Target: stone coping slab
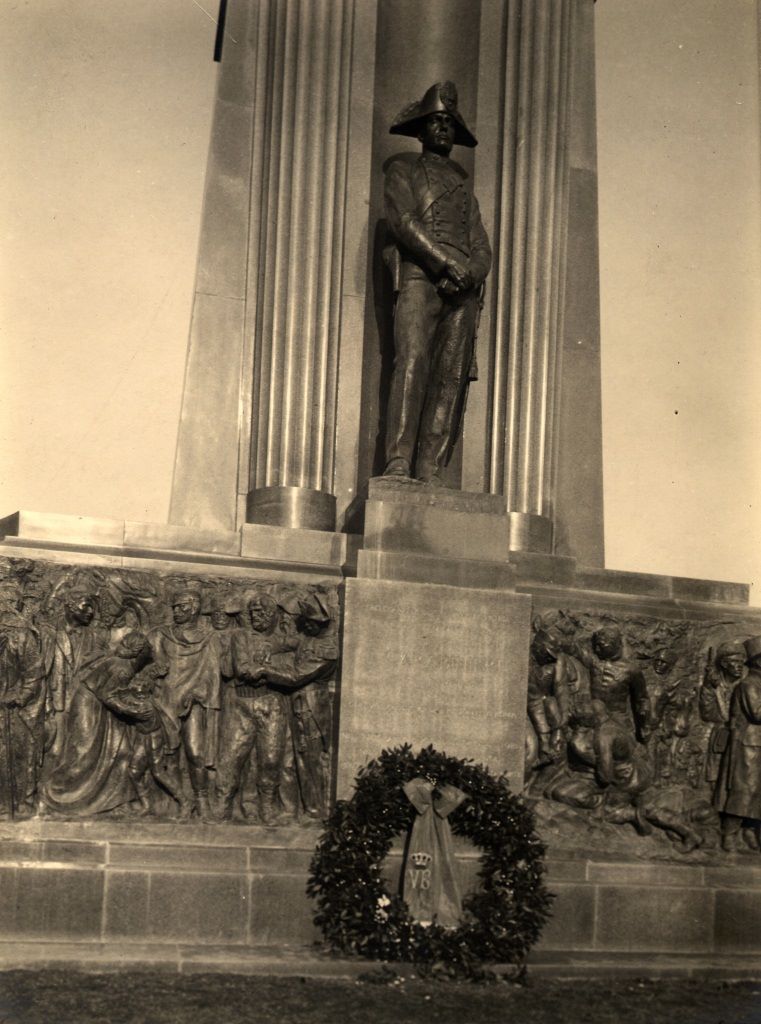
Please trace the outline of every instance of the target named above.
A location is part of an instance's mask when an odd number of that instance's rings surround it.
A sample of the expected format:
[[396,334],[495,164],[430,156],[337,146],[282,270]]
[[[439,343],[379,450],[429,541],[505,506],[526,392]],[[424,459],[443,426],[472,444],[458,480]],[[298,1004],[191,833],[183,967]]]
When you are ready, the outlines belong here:
[[321,827],[311,822],[302,826],[285,826],[271,827],[231,823],[204,824],[155,822],[111,819],[74,821],[47,817],[0,823],[0,859],[11,842],[26,843],[33,841],[56,841],[74,843],[120,843],[179,846],[241,847],[256,846],[283,849],[314,849],[321,832]]
[[[271,570],[298,577],[354,576],[362,539],[356,535],[245,525],[238,531],[218,531],[167,524],[141,523],[105,518],[20,510],[0,519],[0,550],[9,556],[45,559],[63,563],[177,571],[214,572],[224,575],[244,575],[254,568]],[[642,602],[656,610],[698,615],[709,605],[731,610],[749,603],[749,584],[643,573],[578,565],[573,558],[507,550],[507,525],[503,536],[489,537],[489,528],[484,529],[478,559],[490,559],[510,565],[516,586],[541,598],[572,594],[585,602],[603,596],[614,601]],[[369,481],[368,493],[372,503],[418,509],[417,518],[429,508],[433,516],[468,525],[468,538],[456,541],[465,548],[453,554],[471,558],[475,524],[493,523],[505,515],[503,497],[452,491],[380,478]],[[397,543],[397,537],[392,546],[397,550],[425,556],[423,547]],[[416,516],[410,510],[405,528],[416,523]],[[443,551],[445,559],[454,553]]]
[[[248,850],[264,852],[274,869],[275,859],[290,854],[312,856],[323,830],[318,822],[272,827],[227,822],[214,824],[155,822],[138,819],[65,820],[49,817],[0,822],[0,863],[36,862],[143,867],[177,865],[199,869],[203,863],[206,870],[251,870],[239,853]],[[733,854],[716,851],[714,857],[701,850],[687,856],[674,855],[669,859],[646,860],[615,852],[606,853],[593,849],[551,846],[545,858],[548,882],[583,882],[599,884],[761,889],[761,858],[750,852]],[[467,839],[454,835],[452,839],[458,859],[478,860],[482,853]],[[400,856],[404,847],[401,836],[391,846],[390,857]],[[303,856],[293,863],[304,864]]]

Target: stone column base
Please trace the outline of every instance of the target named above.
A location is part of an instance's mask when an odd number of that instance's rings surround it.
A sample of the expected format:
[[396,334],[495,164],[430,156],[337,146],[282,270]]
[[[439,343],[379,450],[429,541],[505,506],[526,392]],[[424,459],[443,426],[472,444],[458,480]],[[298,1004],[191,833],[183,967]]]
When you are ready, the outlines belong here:
[[270,486],[255,489],[249,492],[246,505],[246,515],[247,523],[287,527],[295,529],[334,531],[336,522],[336,497],[326,492],[301,487],[283,486]]

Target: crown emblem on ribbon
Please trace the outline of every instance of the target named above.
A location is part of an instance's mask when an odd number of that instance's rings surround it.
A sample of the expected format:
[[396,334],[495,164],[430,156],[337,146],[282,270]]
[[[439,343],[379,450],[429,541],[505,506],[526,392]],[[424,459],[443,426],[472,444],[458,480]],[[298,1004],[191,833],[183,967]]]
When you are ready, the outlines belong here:
[[411,854],[411,859],[415,867],[421,869],[429,867],[433,859],[431,854],[426,852],[416,852]]

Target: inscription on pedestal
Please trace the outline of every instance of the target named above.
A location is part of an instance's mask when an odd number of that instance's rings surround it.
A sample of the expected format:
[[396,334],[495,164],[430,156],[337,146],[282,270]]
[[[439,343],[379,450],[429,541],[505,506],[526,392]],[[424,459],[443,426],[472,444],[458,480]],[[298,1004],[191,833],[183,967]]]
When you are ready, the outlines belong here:
[[429,744],[453,756],[473,758],[497,772],[506,771],[515,785],[522,781],[530,598],[510,593],[386,581],[347,580],[339,748],[339,796],[347,794],[356,771],[384,747],[409,742],[415,748]]

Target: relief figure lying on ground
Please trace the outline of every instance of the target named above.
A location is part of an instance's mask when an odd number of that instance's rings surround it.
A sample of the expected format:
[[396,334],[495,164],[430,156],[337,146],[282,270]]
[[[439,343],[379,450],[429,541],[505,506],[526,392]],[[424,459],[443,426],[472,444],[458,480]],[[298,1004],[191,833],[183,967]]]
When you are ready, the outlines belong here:
[[710,851],[758,850],[761,846],[761,743],[761,638],[738,639],[727,635],[732,624],[674,622],[557,611],[535,619],[528,683],[527,791],[550,823],[553,803],[574,809],[575,821],[554,817],[568,833],[575,827],[585,841],[597,833],[602,846],[610,826],[627,826],[617,834],[633,850],[638,850],[638,836],[651,836],[685,854],[702,847]]

